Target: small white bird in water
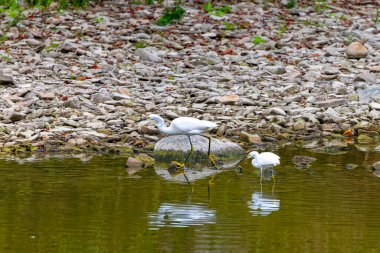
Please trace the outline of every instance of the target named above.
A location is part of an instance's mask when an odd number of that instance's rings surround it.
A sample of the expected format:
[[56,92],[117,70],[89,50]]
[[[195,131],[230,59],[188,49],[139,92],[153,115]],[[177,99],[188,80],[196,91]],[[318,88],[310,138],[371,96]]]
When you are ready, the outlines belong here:
[[280,164],[280,157],[277,155],[273,153],[269,152],[264,152],[260,154],[256,151],[253,151],[249,153],[247,157],[249,158],[253,158],[252,163],[253,167],[260,168],[260,173],[261,177],[260,180],[262,180],[262,175],[263,169],[272,169],[272,176],[274,179],[273,168],[274,167]]
[[152,114],[148,116],[152,120],[156,121],[158,124],[158,128],[162,133],[170,135],[187,135],[190,142],[191,147],[190,151],[188,155],[183,163],[174,162],[178,168],[183,168],[194,149],[190,136],[193,135],[200,135],[204,137],[208,138],[209,142],[207,155],[213,165],[216,166],[215,160],[211,154],[210,156],[211,142],[211,137],[203,135],[201,134],[208,131],[212,129],[217,127],[217,124],[213,122],[204,120],[200,120],[195,118],[189,117],[181,117],[174,119],[168,127],[165,124],[164,119],[160,116],[156,114]]

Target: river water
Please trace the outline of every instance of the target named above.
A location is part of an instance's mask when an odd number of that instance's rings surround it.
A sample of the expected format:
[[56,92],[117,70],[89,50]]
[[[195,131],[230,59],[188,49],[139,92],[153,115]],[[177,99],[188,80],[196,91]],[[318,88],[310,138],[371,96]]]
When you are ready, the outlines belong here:
[[[260,184],[260,173],[247,162],[243,163],[243,168],[235,168],[217,173],[212,184],[208,184],[211,177],[207,175],[193,182],[194,191],[192,195],[189,185],[164,178],[152,168],[138,169],[124,169],[125,157],[119,156],[79,155],[75,157],[35,157],[0,160],[0,252],[380,252],[380,178],[375,177],[367,166],[380,159],[380,155],[375,151],[361,151],[353,146],[346,151],[332,154],[311,151],[290,145],[274,150],[281,158],[281,165],[275,168],[275,180],[265,175]],[[305,155],[317,158],[308,168],[296,166],[292,161],[294,155]]]

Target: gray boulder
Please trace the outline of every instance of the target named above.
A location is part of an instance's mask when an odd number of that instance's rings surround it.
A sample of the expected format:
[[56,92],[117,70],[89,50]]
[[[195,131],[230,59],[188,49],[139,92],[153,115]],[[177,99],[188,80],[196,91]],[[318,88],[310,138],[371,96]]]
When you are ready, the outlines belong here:
[[[190,151],[190,143],[187,136],[183,135],[172,136],[166,137],[157,142],[155,146],[153,155],[157,163],[158,162],[169,162],[174,161],[183,162]],[[217,161],[224,165],[229,164],[235,164],[245,157],[245,151],[240,146],[225,139],[212,139],[211,144],[211,153]],[[190,136],[194,147],[194,151],[189,158],[188,163],[198,163],[209,164],[209,160],[207,156],[208,146],[208,139],[201,136]]]

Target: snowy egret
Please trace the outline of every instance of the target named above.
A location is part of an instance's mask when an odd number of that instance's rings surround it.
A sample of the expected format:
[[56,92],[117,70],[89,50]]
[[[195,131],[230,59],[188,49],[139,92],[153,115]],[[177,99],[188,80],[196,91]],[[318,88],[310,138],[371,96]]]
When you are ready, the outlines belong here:
[[191,139],[190,135],[200,135],[204,137],[208,138],[208,150],[207,155],[213,166],[218,168],[214,159],[212,155],[210,155],[211,145],[211,137],[203,135],[202,134],[212,129],[217,127],[217,124],[209,121],[196,119],[191,117],[181,117],[174,119],[171,123],[169,127],[166,126],[163,118],[156,114],[152,114],[148,116],[152,120],[156,121],[158,125],[158,128],[162,133],[170,135],[185,135],[188,137],[191,147],[190,151],[185,160],[183,164],[175,161],[172,162],[180,169],[184,167],[191,154],[193,153],[194,149]]
[[279,165],[280,163],[280,157],[277,155],[273,153],[269,152],[264,152],[260,154],[256,151],[253,151],[249,153],[247,157],[249,158],[253,158],[252,163],[253,167],[260,168],[260,176],[261,174],[260,182],[262,179],[262,175],[263,169],[272,169],[272,176],[274,179],[273,168],[273,167]]

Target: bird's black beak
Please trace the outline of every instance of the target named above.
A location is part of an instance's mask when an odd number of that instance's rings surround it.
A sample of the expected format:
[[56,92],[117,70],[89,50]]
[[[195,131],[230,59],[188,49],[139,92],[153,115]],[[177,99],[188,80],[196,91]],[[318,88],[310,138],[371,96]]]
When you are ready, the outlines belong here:
[[144,116],[145,117],[141,117],[140,119],[136,121],[137,123],[148,120],[148,118]]
[[243,158],[236,164],[239,164],[248,158],[247,156]]

